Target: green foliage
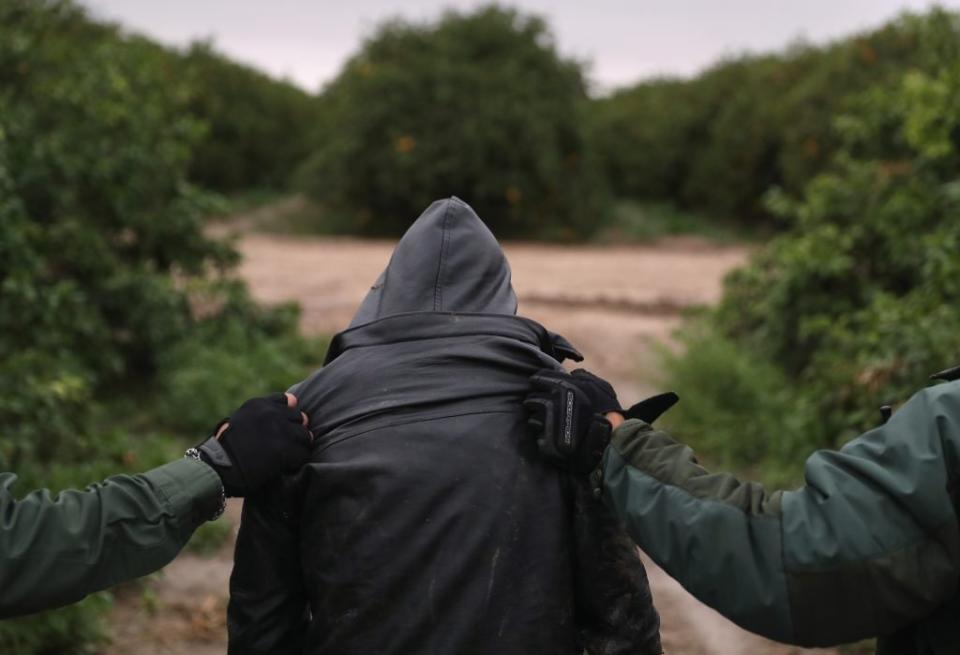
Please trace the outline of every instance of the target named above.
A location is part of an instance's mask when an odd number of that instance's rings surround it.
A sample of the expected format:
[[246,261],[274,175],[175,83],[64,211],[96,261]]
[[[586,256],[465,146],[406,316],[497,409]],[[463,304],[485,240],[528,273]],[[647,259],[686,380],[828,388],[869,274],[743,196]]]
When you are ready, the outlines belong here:
[[871,87],[895,84],[909,71],[931,72],[952,55],[959,31],[956,14],[935,10],[923,16],[906,15],[877,30],[817,48],[798,45],[779,55],[741,57],[723,62],[690,80],[658,80],[642,83],[595,102],[591,116],[592,130],[614,193],[622,197],[671,202],[752,223],[783,225],[779,215],[768,211],[763,196],[774,186],[796,195],[832,160],[842,143],[833,127],[834,119]]
[[665,418],[665,424],[710,457],[719,467],[742,467],[764,462],[763,477],[769,482],[786,482],[795,471],[790,471],[784,464],[795,462],[806,453],[804,418],[792,412],[795,406],[789,379],[775,366],[754,356],[731,340],[710,330],[708,326],[694,322],[682,334],[687,347],[681,356],[664,350],[662,356],[671,387],[679,390],[683,402]]
[[[769,207],[793,227],[757,255],[751,265],[728,278],[725,299],[711,317],[707,343],[725,342],[732,360],[753,362],[746,370],[776,391],[758,399],[756,408],[740,407],[733,412],[744,426],[771,412],[782,412],[781,426],[772,426],[776,439],[794,443],[784,454],[738,453],[741,464],[768,458],[785,465],[799,452],[834,446],[878,423],[877,406],[906,398],[925,382],[927,375],[956,362],[960,352],[960,203],[960,138],[960,41],[945,49],[938,33],[956,30],[955,23],[925,25],[934,33],[922,41],[935,49],[940,68],[927,74],[914,69],[894,83],[875,87],[850,100],[850,111],[837,121],[838,152],[830,168],[814,178],[798,200],[780,191],[769,196]],[[673,376],[687,384],[687,395],[706,397],[710,402],[698,401],[687,421],[693,429],[706,424],[708,412],[727,401],[724,389],[696,373],[718,369],[694,338],[687,358],[672,363]],[[719,425],[703,444],[732,442],[724,448],[737,450],[741,432]],[[789,382],[787,403],[769,376],[770,370]]]
[[[184,443],[171,444],[168,429],[181,428],[198,441],[201,410],[206,431],[233,404],[271,384],[282,387],[304,375],[306,361],[319,357],[295,332],[295,317],[287,310],[267,311],[253,305],[242,286],[220,280],[237,257],[229,247],[206,237],[202,221],[219,202],[187,180],[195,149],[205,140],[203,125],[191,111],[194,97],[178,56],[142,38],[125,36],[114,27],[93,22],[70,1],[10,0],[0,3],[0,362],[0,469],[20,473],[19,494],[39,486],[58,489],[88,485],[111,473],[147,468],[183,453]],[[101,631],[97,619],[107,596],[99,596],[77,606],[0,624],[0,651],[23,654],[88,652]],[[203,366],[204,385],[185,382]]]
[[258,71],[230,60],[214,51],[209,44],[195,44],[184,54],[181,65],[193,89],[188,109],[207,126],[191,162],[189,178],[204,187],[226,192],[241,191],[256,187],[275,189],[285,188],[297,167],[309,152],[309,143],[303,136],[313,129],[317,116],[317,99],[290,83],[274,79]]
[[0,622],[0,652],[22,655],[92,655],[97,652],[97,645],[105,641],[105,635],[97,617],[108,609],[112,601],[109,593],[100,593],[89,597],[65,610],[41,614],[11,621]]
[[456,194],[471,204],[498,235],[570,238],[590,233],[603,218],[603,195],[583,125],[585,102],[584,82],[580,64],[559,58],[543,20],[496,7],[487,7],[470,14],[448,13],[436,24],[412,24],[398,20],[382,25],[325,91],[315,149],[300,176],[305,188],[335,212],[353,216],[355,229],[368,234],[400,234],[433,199]]
[[678,80],[662,79],[645,82],[615,93],[610,97],[593,101],[589,118],[595,144],[602,156],[601,162],[612,189],[618,196],[647,199],[678,199],[685,180],[689,174],[689,154],[698,145],[697,127],[708,120],[707,108],[697,101],[692,84]]
[[295,332],[299,311],[293,306],[264,311],[252,306],[242,293],[221,311],[218,320],[203,323],[190,335],[164,354],[158,378],[159,398],[159,413],[166,417],[165,424],[184,434],[193,434],[198,438],[211,428],[211,420],[225,416],[247,398],[285,389],[303,377],[305,372],[319,365],[325,345],[322,340],[307,341]]
[[707,238],[715,242],[740,242],[757,238],[761,234],[761,230],[751,231],[732,221],[724,221],[696,212],[681,209],[669,203],[624,201],[614,203],[608,223],[593,235],[593,240],[602,243],[620,244],[628,242],[655,241],[669,236],[694,235]]
[[5,362],[0,405],[0,428],[4,432],[3,455],[18,469],[25,461],[48,461],[81,430],[95,386],[127,376],[148,374],[155,368],[157,354],[177,341],[190,322],[189,304],[170,273],[196,274],[231,261],[232,252],[202,236],[204,196],[187,185],[183,176],[197,132],[195,123],[183,113],[183,94],[151,47],[139,40],[123,40],[113,30],[92,24],[69,3],[12,2],[4,4],[0,18],[0,67],[4,81],[0,97],[0,285],[0,358]]
[[186,547],[190,551],[204,557],[212,557],[228,543],[233,533],[234,527],[228,516],[225,515],[216,521],[205,523],[195,531]]

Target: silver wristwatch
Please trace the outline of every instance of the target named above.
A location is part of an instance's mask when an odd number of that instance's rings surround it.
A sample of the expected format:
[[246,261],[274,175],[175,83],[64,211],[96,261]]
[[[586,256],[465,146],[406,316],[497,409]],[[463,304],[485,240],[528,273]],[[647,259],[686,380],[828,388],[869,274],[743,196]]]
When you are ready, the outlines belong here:
[[[224,486],[221,481],[220,488],[220,498],[218,508],[208,520],[209,521],[214,521],[224,514],[226,507],[226,496]],[[200,452],[197,447],[191,447],[185,453],[184,457],[195,459],[196,461],[205,463],[201,457]]]

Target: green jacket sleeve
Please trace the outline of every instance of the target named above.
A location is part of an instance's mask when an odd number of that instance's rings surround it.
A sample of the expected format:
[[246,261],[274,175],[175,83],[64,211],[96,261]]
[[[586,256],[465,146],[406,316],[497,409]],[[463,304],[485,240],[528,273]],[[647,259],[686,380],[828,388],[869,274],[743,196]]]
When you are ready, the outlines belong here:
[[83,491],[65,491],[53,498],[47,490],[36,491],[17,501],[10,490],[17,477],[9,473],[0,473],[0,619],[30,613],[76,602],[91,593],[157,570],[174,558],[197,527],[214,513],[220,500],[221,483],[215,472],[204,463],[185,458],[138,475],[117,475]]
[[780,641],[809,646],[833,645],[891,633],[926,616],[957,593],[960,534],[954,504],[960,445],[960,381],[923,390],[903,406],[887,424],[863,434],[838,451],[820,451],[811,456],[805,464],[805,487],[792,491],[770,493],[757,483],[743,482],[728,474],[711,474],[699,465],[690,449],[641,421],[628,421],[616,431],[604,458],[603,481],[606,497],[640,547],[695,596],[749,630]]

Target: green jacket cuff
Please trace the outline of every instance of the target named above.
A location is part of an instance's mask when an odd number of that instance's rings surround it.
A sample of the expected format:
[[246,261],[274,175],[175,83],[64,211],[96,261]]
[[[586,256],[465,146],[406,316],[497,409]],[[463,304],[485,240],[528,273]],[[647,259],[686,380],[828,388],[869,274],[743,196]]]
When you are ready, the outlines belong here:
[[215,515],[220,505],[223,487],[220,478],[210,466],[193,458],[185,457],[154,469],[143,474],[160,492],[170,507],[172,513],[192,529],[197,527]]

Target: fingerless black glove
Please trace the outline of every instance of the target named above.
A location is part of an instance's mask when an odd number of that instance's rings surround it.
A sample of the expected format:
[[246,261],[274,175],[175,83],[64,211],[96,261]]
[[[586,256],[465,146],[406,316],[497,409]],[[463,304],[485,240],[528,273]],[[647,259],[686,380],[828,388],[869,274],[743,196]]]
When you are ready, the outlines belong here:
[[284,473],[297,471],[310,456],[312,439],[311,434],[303,424],[300,409],[288,406],[285,394],[276,393],[268,396],[249,400],[214,429],[214,436],[225,421],[230,423],[220,437],[212,436],[197,448],[201,459],[215,470],[221,479],[227,496],[242,497],[255,493],[265,484]]

